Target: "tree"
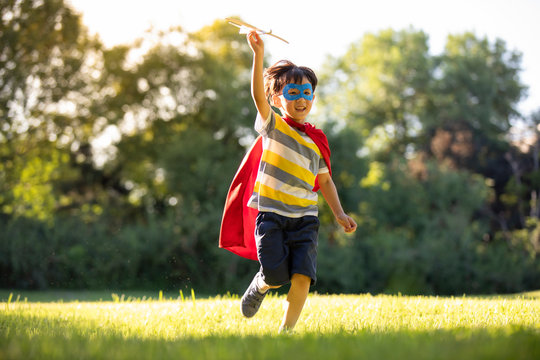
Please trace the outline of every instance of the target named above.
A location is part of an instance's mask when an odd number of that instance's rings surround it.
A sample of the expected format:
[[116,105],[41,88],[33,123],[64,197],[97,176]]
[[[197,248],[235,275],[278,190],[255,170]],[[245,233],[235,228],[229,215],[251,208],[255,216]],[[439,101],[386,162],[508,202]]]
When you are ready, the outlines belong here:
[[445,51],[441,56],[437,57],[432,97],[423,125],[427,140],[423,149],[441,161],[446,158],[457,166],[489,176],[490,161],[499,156],[496,152],[505,152],[508,146],[508,142],[505,136],[510,129],[513,120],[518,118],[519,114],[516,108],[519,101],[523,96],[525,88],[519,79],[521,57],[520,53],[508,51],[503,40],[496,40],[493,45],[485,38],[480,40],[470,33],[458,36],[449,36]]
[[[469,291],[514,291],[528,287],[538,276],[537,246],[538,222],[529,221],[529,226],[523,234],[520,224],[513,219],[523,206],[527,188],[522,155],[510,142],[507,135],[513,122],[519,115],[515,109],[525,90],[519,79],[520,54],[506,50],[505,43],[498,39],[494,44],[470,34],[450,36],[444,54],[437,56],[429,55],[426,36],[422,32],[385,30],[377,34],[369,34],[351,47],[343,57],[331,59],[326,66],[320,88],[321,113],[341,129],[335,133],[360,137],[352,148],[335,150],[352,152],[357,158],[346,162],[349,166],[343,175],[339,170],[334,175],[338,182],[342,178],[354,186],[349,190],[358,205],[359,226],[355,242],[335,234],[322,224],[322,231],[332,239],[325,251],[336,256],[320,263],[322,267],[339,262],[343,271],[330,274],[326,280],[337,287],[383,291],[454,293],[462,289]],[[495,265],[497,261],[508,271],[502,273]],[[511,166],[508,159],[522,159]],[[339,159],[344,155],[333,153]]]
[[29,0],[3,1],[0,10],[1,21],[0,30],[0,116],[3,120],[0,130],[0,167],[2,175],[0,186],[0,208],[3,213],[50,219],[59,203],[57,199],[61,198],[54,184],[60,177],[60,172],[69,172],[72,150],[77,148],[83,135],[87,137],[92,125],[77,120],[85,104],[80,101],[95,91],[87,74],[93,63],[88,55],[98,45],[87,34],[81,24],[80,17],[61,0],[45,1]]
[[325,117],[345,121],[348,127],[353,128],[363,135],[367,149],[378,152],[382,156],[392,151],[404,154],[413,150],[422,125],[420,121],[427,103],[430,83],[433,69],[432,60],[428,54],[427,35],[420,31],[411,30],[396,31],[389,29],[376,34],[366,34],[359,43],[352,44],[346,54],[338,59],[333,59],[322,73],[321,101]]
[[437,58],[436,76],[434,80],[432,100],[424,122],[425,140],[422,147],[431,157],[435,157],[440,162],[446,162],[457,168],[466,169],[474,173],[482,174],[492,183],[495,194],[488,213],[492,220],[505,232],[509,227],[523,226],[523,221],[516,217],[511,204],[504,204],[509,182],[512,178],[512,164],[508,160],[512,152],[511,145],[507,136],[514,120],[518,119],[520,115],[516,109],[519,100],[523,97],[525,89],[519,78],[521,55],[517,52],[507,50],[505,43],[498,39],[492,44],[485,38],[480,40],[470,33],[460,35],[449,36],[444,53]]
[[[66,246],[52,251],[58,255],[44,254],[38,264],[21,258],[13,251],[15,244],[27,244],[16,239],[2,238],[3,253],[0,264],[6,277],[17,283],[17,274],[28,274],[20,269],[51,269],[50,275],[44,274],[23,283],[47,285],[47,276],[57,278],[56,266],[62,266],[78,275],[78,284],[114,281],[111,275],[91,270],[93,264],[103,269],[126,271],[127,262],[132,261],[130,274],[151,280],[157,276],[169,277],[169,281],[160,281],[165,286],[209,277],[201,268],[200,263],[205,261],[210,272],[222,253],[216,246],[225,193],[244,152],[246,143],[253,135],[252,125],[255,115],[250,96],[249,75],[251,52],[245,42],[239,42],[236,30],[221,21],[194,34],[188,34],[177,28],[161,33],[151,32],[133,44],[106,49],[86,38],[83,29],[78,28],[82,35],[73,39],[72,48],[82,47],[77,57],[80,62],[67,79],[53,67],[64,61],[50,43],[51,54],[28,68],[43,67],[42,76],[48,86],[26,89],[22,80],[21,100],[28,108],[21,118],[29,127],[26,132],[17,131],[15,119],[3,127],[2,152],[8,167],[1,174],[3,220],[15,235],[24,227],[32,234],[51,233],[83,225],[82,234],[71,237],[63,244],[61,240],[43,237],[43,241]],[[4,15],[5,20],[33,18],[27,29],[42,29],[33,16],[44,10],[39,2],[12,2],[12,15]],[[104,157],[99,158],[95,141],[108,132],[117,135]],[[72,12],[60,1],[52,3],[56,12],[46,13],[42,21],[49,22],[49,16]],[[68,39],[58,38],[61,56],[71,57]],[[17,153],[15,143],[25,141],[32,150]],[[129,257],[116,265],[118,252]],[[37,253],[55,248],[36,245]],[[32,52],[40,43],[31,43],[25,51]],[[241,261],[234,259],[229,266],[233,271]],[[84,233],[100,233],[97,237],[85,238]],[[32,96],[40,98],[40,104],[28,101]],[[77,259],[78,266],[72,266],[66,259]],[[11,24],[14,33],[19,27],[15,20]],[[213,278],[214,285],[223,283],[223,279]],[[6,84],[14,81],[4,72]],[[7,99],[4,106],[14,106],[12,100]],[[84,279],[93,273],[95,277],[91,282]],[[18,211],[15,205],[24,206],[26,211]],[[21,47],[19,37],[12,46]],[[145,46],[142,57],[134,57]],[[67,105],[70,112],[60,112]],[[50,225],[41,224],[46,217]],[[17,219],[16,215],[33,219]],[[53,69],[45,67],[51,61]],[[125,284],[135,283],[127,278]]]
[[[118,129],[122,137],[115,146],[117,153],[104,164],[103,171],[113,174],[129,191],[127,198],[134,212],[119,214],[123,223],[150,223],[164,218],[174,231],[164,255],[177,276],[176,280],[204,276],[200,269],[203,262],[209,266],[219,260],[216,244],[226,191],[245,150],[244,141],[254,138],[252,129],[255,113],[250,94],[250,77],[251,51],[245,42],[239,42],[237,32],[223,21],[219,21],[193,34],[186,34],[179,27],[160,34],[150,34],[138,46],[149,40],[152,47],[135,63],[128,64],[129,50],[120,48],[105,54],[104,83],[114,84],[115,92],[103,105],[108,108],[108,124]],[[238,260],[229,260],[234,267]]]

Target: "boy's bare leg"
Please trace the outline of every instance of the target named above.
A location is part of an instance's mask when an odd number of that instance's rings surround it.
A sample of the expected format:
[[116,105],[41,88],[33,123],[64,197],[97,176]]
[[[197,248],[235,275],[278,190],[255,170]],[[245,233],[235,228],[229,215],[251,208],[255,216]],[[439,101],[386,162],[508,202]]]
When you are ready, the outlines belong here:
[[309,291],[309,289],[311,282],[311,278],[305,275],[299,274],[293,274],[291,280],[291,286],[286,299],[285,308],[285,313],[280,330],[292,330],[296,324],[299,318]]

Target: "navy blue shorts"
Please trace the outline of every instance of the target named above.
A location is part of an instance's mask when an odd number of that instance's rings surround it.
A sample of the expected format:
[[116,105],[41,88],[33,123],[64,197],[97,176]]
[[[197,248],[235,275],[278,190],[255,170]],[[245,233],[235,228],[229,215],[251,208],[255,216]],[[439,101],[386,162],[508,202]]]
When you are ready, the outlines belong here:
[[315,216],[306,216],[299,218],[291,218],[268,212],[260,212],[257,217],[255,235],[259,260],[264,280],[268,285],[277,286],[288,284],[294,273],[305,275],[311,278],[311,285],[315,285],[316,277],[317,243],[319,224],[319,219]]

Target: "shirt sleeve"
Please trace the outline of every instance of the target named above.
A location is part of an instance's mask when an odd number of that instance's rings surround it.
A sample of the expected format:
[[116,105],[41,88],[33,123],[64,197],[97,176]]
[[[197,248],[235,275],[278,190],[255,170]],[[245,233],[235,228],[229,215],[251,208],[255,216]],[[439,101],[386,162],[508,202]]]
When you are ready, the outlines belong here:
[[255,129],[260,135],[264,136],[268,134],[275,126],[275,118],[274,113],[273,111],[269,111],[269,115],[268,115],[267,119],[263,119],[259,113],[257,113],[257,116],[255,122]]
[[318,174],[330,173],[329,172],[329,168],[327,166],[325,161],[323,157],[322,156],[319,160],[319,169]]

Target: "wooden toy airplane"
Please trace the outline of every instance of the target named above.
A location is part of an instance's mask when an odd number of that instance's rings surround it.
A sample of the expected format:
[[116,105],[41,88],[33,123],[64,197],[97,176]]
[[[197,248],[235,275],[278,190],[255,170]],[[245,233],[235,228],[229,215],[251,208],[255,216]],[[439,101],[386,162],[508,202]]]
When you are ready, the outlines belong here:
[[290,43],[286,40],[272,33],[272,30],[268,31],[264,31],[256,27],[237,19],[230,18],[226,18],[226,19],[229,23],[230,24],[235,26],[239,28],[240,29],[240,33],[247,33],[252,30],[253,30],[262,35],[266,34],[274,37],[288,44]]

